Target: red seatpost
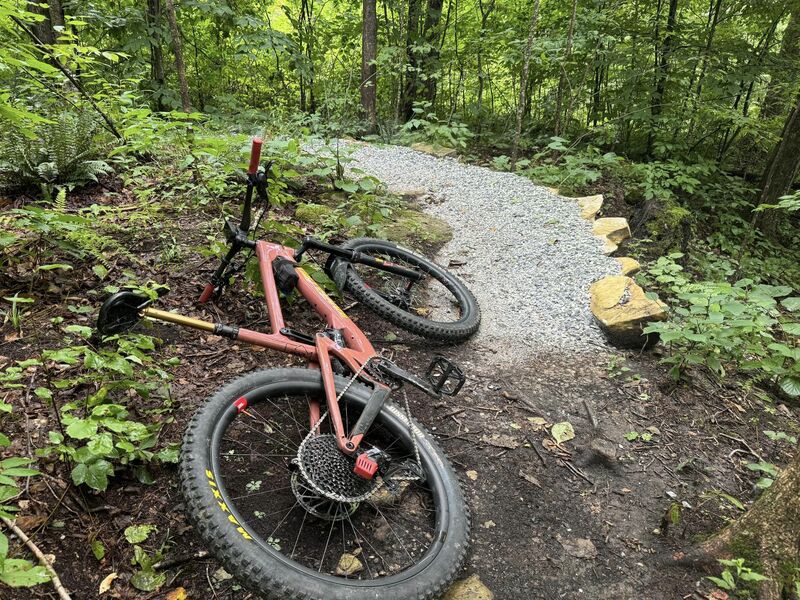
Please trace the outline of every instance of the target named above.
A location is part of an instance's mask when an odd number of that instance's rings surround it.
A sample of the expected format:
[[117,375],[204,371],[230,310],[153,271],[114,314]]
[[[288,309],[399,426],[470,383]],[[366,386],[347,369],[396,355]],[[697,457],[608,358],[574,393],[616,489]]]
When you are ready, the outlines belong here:
[[248,170],[248,174],[253,175],[257,174],[260,158],[261,150],[263,142],[261,138],[256,136],[252,140],[250,161]]

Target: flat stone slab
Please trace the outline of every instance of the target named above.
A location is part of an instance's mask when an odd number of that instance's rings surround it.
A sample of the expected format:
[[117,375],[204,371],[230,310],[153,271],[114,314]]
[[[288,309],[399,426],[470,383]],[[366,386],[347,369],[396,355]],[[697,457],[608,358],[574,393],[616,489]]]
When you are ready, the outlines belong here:
[[422,142],[412,143],[411,148],[415,150],[436,156],[441,158],[448,157],[454,157],[458,154],[455,149],[444,146],[441,146],[437,144],[431,144]]
[[657,343],[658,337],[654,335],[646,335],[641,331],[649,322],[666,320],[667,316],[664,304],[646,297],[644,290],[629,277],[620,275],[604,277],[590,285],[590,307],[593,315],[611,343],[619,348],[647,348]]
[[590,221],[594,220],[596,216],[601,209],[604,201],[604,198],[602,194],[576,198],[580,211],[581,217]]
[[631,276],[637,273],[641,270],[641,266],[639,262],[629,257],[616,257],[615,260],[620,264],[621,270],[621,274],[627,276]]
[[605,217],[595,220],[593,226],[593,233],[598,236],[606,238],[617,244],[630,237],[631,233],[630,228],[626,219],[619,217]]

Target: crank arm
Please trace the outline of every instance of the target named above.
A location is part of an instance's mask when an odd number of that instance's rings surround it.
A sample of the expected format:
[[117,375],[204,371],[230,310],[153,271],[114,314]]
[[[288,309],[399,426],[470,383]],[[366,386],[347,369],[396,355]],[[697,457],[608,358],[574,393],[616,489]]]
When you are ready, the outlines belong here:
[[437,399],[441,398],[441,393],[435,390],[431,384],[421,379],[405,370],[388,360],[384,360],[377,363],[376,367],[390,378],[402,381],[411,385],[426,393],[432,397]]

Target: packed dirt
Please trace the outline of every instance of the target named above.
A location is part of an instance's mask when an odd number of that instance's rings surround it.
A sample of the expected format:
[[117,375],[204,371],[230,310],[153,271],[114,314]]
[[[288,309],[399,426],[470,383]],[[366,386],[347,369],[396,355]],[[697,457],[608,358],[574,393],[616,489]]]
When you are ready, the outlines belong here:
[[[676,386],[657,362],[658,355],[628,355],[609,350],[590,357],[541,354],[521,340],[507,340],[525,347],[526,356],[513,365],[499,359],[498,348],[469,343],[455,348],[436,347],[390,326],[345,297],[343,304],[380,349],[389,348],[398,364],[421,373],[436,353],[444,353],[462,365],[469,379],[458,397],[437,402],[411,393],[412,411],[435,435],[462,476],[473,519],[472,549],[461,577],[476,573],[498,600],[581,598],[703,598],[713,588],[700,573],[685,566],[681,559],[693,542],[718,530],[755,498],[757,474],[745,467],[749,461],[785,462],[788,449],[763,437],[762,429],[784,430],[793,410],[780,404],[767,411],[741,391],[719,387],[702,377]],[[175,468],[154,468],[155,482],[151,486],[117,476],[105,495],[68,485],[69,471],[63,463],[49,463],[31,484],[20,523],[42,550],[56,557],[55,567],[74,599],[97,598],[101,581],[114,572],[119,576],[104,597],[161,599],[183,587],[189,598],[252,598],[209,556],[186,522]],[[248,371],[297,363],[292,358],[168,326],[158,326],[150,332],[164,340],[159,357],[181,356],[181,364],[172,368],[174,410],[161,439],[178,441],[191,414],[218,386]],[[194,300],[214,265],[200,259],[161,275],[173,289],[160,307],[259,329],[267,325],[266,309],[260,299],[231,292],[218,304],[199,310]],[[93,325],[94,315],[65,310],[68,302],[96,308],[101,299],[80,281],[64,282],[64,297],[32,313],[19,340],[6,325],[0,336],[0,365],[31,356],[57,343],[60,335],[49,319],[60,315],[76,324]],[[129,585],[132,551],[122,534],[126,526],[143,522],[159,527],[147,549],[163,551],[167,583],[157,592],[145,595]],[[36,448],[54,426],[52,408],[29,392],[41,382],[33,372],[27,389],[4,394],[17,410],[12,437]],[[2,590],[3,599],[54,598],[52,586],[44,585],[28,590]],[[289,308],[288,324],[304,331],[313,325],[304,320],[302,302]],[[554,443],[553,424],[569,422],[575,438]],[[196,222],[182,222],[175,231],[197,239]],[[97,538],[106,546],[105,558],[96,560],[89,544]],[[151,268],[144,276],[159,272],[156,259],[150,259]],[[2,296],[16,291],[5,281]]]

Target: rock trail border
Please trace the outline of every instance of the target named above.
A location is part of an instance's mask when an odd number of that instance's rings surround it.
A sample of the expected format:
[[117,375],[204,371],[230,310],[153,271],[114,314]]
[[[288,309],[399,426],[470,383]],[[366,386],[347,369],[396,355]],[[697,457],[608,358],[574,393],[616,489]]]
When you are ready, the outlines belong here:
[[356,168],[381,180],[391,193],[423,195],[425,210],[449,223],[453,230],[453,238],[441,250],[437,260],[462,277],[478,299],[483,313],[482,328],[470,344],[494,350],[497,363],[516,363],[538,354],[587,354],[610,349],[589,308],[589,285],[599,278],[620,273],[619,262],[603,253],[604,241],[592,233],[592,223],[581,217],[581,207],[573,200],[559,196],[521,176],[465,164],[451,158],[441,158],[399,146],[353,145],[349,170]]

